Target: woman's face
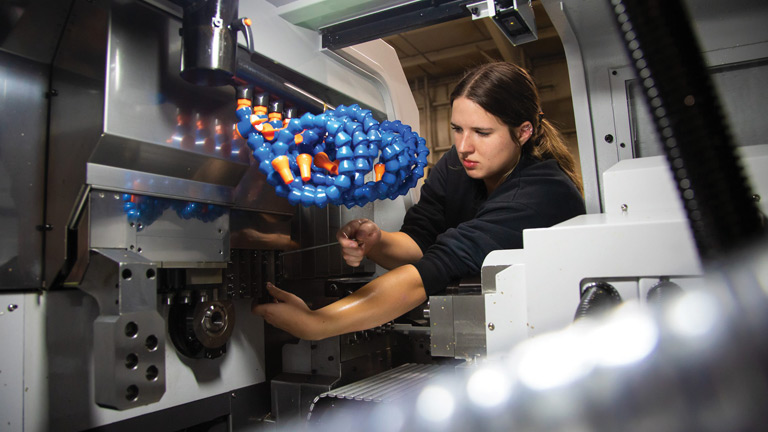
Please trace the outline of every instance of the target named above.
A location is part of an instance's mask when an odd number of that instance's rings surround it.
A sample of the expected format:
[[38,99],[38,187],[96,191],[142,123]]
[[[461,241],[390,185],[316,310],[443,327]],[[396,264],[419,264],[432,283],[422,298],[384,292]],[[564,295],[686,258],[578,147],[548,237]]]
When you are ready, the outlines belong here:
[[[502,177],[514,167],[519,161],[521,149],[513,140],[510,134],[510,129],[497,118],[486,111],[474,102],[464,97],[455,98],[452,106],[451,127],[453,131],[454,141],[459,157],[467,174],[472,178],[483,180],[489,192],[495,189]],[[525,143],[530,136],[530,132],[526,131],[521,134],[528,121],[512,132],[517,134],[521,145]]]

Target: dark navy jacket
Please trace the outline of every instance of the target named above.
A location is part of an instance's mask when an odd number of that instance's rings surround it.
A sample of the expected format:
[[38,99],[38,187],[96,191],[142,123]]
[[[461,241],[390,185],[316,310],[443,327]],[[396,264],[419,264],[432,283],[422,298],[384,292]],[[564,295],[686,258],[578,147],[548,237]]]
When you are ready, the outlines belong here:
[[452,281],[479,274],[484,259],[491,251],[503,249],[518,249],[523,247],[522,230],[530,228],[548,227],[585,213],[584,201],[577,189],[555,160],[540,161],[531,156],[524,156],[509,177],[488,196],[483,180],[471,179],[464,170],[454,147],[440,159],[423,185],[419,202],[407,212],[401,230],[412,238],[422,250],[424,256],[414,264],[421,276],[427,295],[433,295],[443,290]]

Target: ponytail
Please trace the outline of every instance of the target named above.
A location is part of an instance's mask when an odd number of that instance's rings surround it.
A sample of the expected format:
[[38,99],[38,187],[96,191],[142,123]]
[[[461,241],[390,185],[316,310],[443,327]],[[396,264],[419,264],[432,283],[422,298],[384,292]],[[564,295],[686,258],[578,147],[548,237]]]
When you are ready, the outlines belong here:
[[583,195],[583,188],[582,181],[576,169],[576,162],[566,145],[564,139],[558,130],[547,120],[542,117],[536,130],[534,138],[523,148],[528,150],[529,154],[541,160],[555,159],[560,167],[577,188],[579,192]]

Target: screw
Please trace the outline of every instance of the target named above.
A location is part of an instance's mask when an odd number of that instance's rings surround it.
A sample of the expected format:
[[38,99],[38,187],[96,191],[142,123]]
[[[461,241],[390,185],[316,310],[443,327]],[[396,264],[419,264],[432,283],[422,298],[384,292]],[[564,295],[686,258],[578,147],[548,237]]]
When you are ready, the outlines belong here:
[[761,200],[761,196],[757,194],[753,194],[752,198],[754,202],[760,202]]
[[609,134],[606,134],[604,138],[605,141],[610,144],[611,143],[615,140],[614,139],[613,135]]
[[16,304],[9,304],[7,308],[9,312],[12,312],[18,308],[18,305]]
[[490,331],[494,331],[495,329],[495,325],[492,323],[490,323],[488,324],[488,328]]
[[622,212],[626,213],[628,210],[628,205],[626,204],[622,204],[621,207]]

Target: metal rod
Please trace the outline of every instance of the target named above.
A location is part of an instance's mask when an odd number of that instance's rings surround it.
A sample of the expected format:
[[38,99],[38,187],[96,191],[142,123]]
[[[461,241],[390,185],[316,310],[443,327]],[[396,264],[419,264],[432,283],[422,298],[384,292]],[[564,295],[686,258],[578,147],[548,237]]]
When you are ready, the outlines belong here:
[[278,256],[281,256],[291,254],[308,251],[327,247],[328,247],[340,244],[336,241],[336,242],[329,243],[300,249],[280,253]]

